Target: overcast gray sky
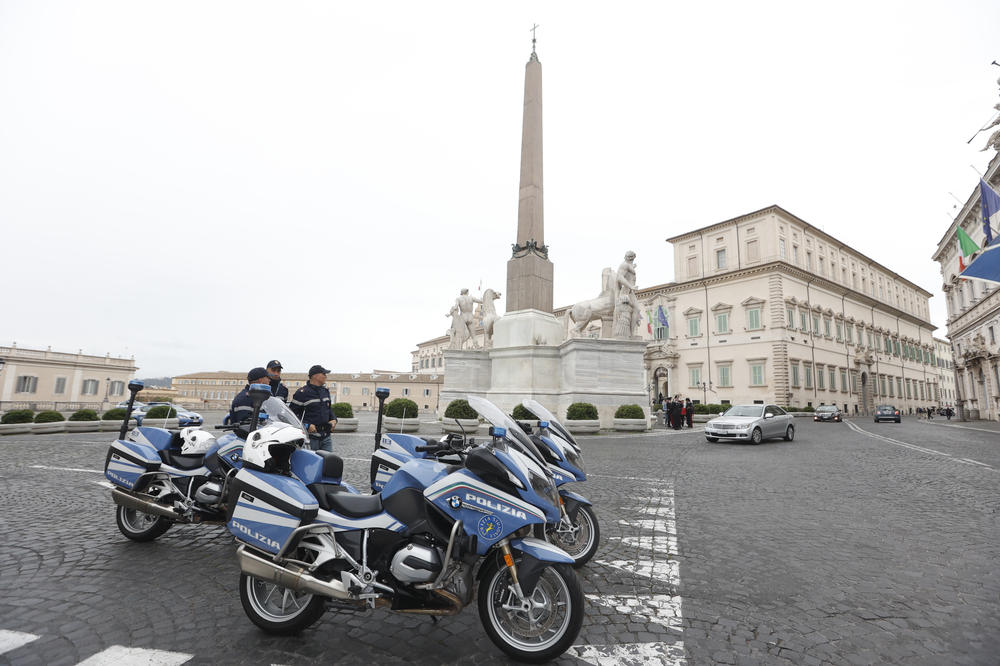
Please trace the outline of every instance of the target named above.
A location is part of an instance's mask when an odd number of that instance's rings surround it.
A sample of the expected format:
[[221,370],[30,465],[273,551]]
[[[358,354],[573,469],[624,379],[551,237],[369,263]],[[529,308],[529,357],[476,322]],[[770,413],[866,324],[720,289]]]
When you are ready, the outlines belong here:
[[443,3],[385,2],[56,2],[0,0],[0,224],[2,296],[0,343],[136,357],[141,377],[219,369],[242,370],[276,357],[295,372],[319,362],[337,371],[408,368],[415,343],[445,333],[447,311],[461,287],[505,289],[505,265],[515,236],[524,66],[530,51],[530,26],[538,22],[538,52],[544,71],[545,221],[558,306],[598,295],[601,267],[617,265],[628,248],[636,250],[640,286],[673,280],[672,253],[664,238],[776,203],[934,293],[931,319],[944,327],[940,272],[930,257],[955,212],[953,194],[965,202],[992,153],[979,152],[987,135],[965,144],[998,102],[1000,2],[981,2]]

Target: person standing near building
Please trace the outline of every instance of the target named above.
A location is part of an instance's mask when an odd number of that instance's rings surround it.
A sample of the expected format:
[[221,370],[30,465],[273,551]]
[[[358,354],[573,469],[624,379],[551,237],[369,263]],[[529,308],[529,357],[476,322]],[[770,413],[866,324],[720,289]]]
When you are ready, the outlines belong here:
[[337,420],[332,411],[330,393],[326,387],[327,375],[330,371],[319,365],[314,365],[309,370],[309,380],[307,384],[296,391],[290,404],[290,408],[301,420],[309,435],[309,446],[313,450],[333,451],[331,431],[335,428]]
[[686,397],[685,402],[685,409],[687,428],[693,428],[693,405],[691,399]]
[[673,400],[672,419],[673,429],[680,430],[682,426],[682,420],[681,409],[683,404],[680,400],[680,396],[676,395]]
[[288,389],[281,381],[282,364],[276,360],[270,360],[266,366],[267,374],[271,387],[271,392],[273,396],[279,398],[283,403],[288,403]]

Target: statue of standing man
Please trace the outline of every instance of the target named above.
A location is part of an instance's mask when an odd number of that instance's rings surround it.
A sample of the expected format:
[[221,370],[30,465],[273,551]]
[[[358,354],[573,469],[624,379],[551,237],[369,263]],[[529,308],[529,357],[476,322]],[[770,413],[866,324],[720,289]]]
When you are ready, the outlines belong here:
[[469,295],[467,287],[460,290],[460,296],[456,298],[455,304],[449,314],[452,318],[452,326],[449,331],[450,349],[462,349],[467,340],[472,340],[475,345],[473,334],[474,328],[474,304],[482,304],[482,300]]
[[615,308],[613,318],[613,337],[620,339],[631,339],[639,322],[639,308],[636,294],[636,275],[634,261],[636,254],[632,251],[628,251],[625,255],[624,260],[619,267],[616,274],[616,289]]

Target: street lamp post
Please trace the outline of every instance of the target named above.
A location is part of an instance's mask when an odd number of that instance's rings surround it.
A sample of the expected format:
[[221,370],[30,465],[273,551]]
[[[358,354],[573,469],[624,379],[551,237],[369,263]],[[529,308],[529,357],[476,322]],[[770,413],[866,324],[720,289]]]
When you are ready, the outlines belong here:
[[104,402],[101,409],[106,409],[108,405],[109,391],[111,378],[106,376],[106,393]]
[[707,393],[710,389],[714,393],[716,393],[712,387],[712,383],[710,379],[708,382],[702,381],[699,386],[703,389],[703,404],[707,404]]

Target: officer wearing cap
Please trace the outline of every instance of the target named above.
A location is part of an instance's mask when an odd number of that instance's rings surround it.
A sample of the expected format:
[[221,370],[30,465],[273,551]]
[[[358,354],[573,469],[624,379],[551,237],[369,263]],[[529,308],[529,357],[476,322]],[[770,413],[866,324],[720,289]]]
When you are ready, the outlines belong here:
[[272,395],[287,404],[288,400],[288,389],[285,385],[281,383],[281,378],[282,366],[280,362],[276,360],[271,360],[266,364],[267,375],[271,388]]
[[309,382],[304,386],[296,391],[290,404],[291,409],[302,421],[309,434],[309,442],[311,450],[318,450],[333,451],[331,432],[336,426],[337,420],[332,411],[330,393],[326,387],[327,375],[330,371],[319,365],[314,365],[309,370]]
[[229,423],[235,424],[252,417],[253,409],[252,402],[249,392],[251,384],[260,383],[265,383],[264,381],[268,375],[267,370],[262,367],[257,367],[250,370],[247,375],[247,385],[236,395],[231,404],[231,408],[229,414]]

